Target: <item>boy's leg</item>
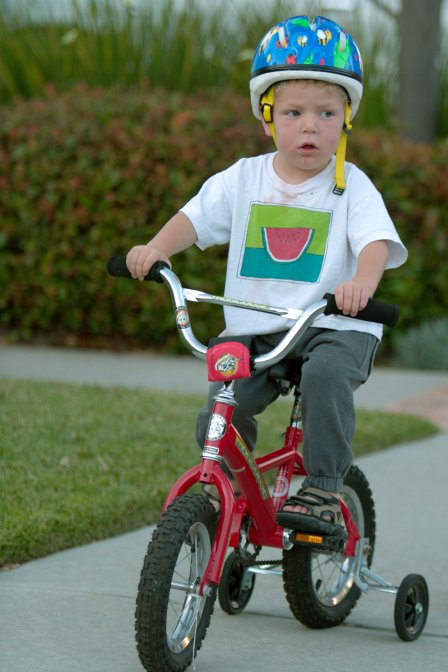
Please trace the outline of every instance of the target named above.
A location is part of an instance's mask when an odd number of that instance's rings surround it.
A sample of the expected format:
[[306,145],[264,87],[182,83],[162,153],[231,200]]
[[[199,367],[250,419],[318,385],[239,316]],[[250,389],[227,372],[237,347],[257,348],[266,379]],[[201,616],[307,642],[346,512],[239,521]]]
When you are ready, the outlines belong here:
[[352,463],[351,445],[355,427],[355,415],[353,391],[369,377],[378,341],[374,336],[358,332],[340,332],[329,330],[315,331],[315,335],[304,347],[301,386],[302,394],[303,448],[304,464],[308,474],[298,494],[289,498],[276,516],[278,524],[305,532],[332,534],[347,536],[339,503],[335,495],[342,489],[344,476]]
[[302,380],[301,385],[304,440],[303,445],[304,464],[308,474],[304,481],[304,487],[309,486],[332,492],[338,492],[342,489],[343,479],[352,463],[351,445],[355,428],[355,413],[353,393],[369,376],[378,342],[374,336],[360,332],[348,331],[320,330],[318,334],[309,341],[303,353]]

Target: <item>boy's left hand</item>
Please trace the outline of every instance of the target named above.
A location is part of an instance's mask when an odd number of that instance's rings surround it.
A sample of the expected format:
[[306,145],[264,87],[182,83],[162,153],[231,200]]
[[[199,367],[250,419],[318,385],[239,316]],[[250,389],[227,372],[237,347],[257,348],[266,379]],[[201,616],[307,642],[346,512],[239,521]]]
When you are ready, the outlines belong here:
[[361,310],[366,307],[368,300],[373,297],[374,289],[366,284],[354,281],[349,281],[344,283],[335,289],[335,293],[336,303],[339,309],[343,311],[344,314],[354,317]]
[[372,298],[384,271],[388,257],[388,246],[386,240],[378,240],[370,243],[363,248],[359,254],[357,271],[352,279],[343,283],[334,290],[337,306],[345,314],[354,317],[361,310],[366,307],[368,300]]

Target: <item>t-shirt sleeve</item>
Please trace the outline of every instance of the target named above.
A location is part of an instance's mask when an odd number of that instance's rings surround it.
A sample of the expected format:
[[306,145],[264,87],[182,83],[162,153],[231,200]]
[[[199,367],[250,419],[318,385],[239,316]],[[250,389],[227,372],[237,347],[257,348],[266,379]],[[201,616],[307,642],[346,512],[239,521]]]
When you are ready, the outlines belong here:
[[408,254],[391,219],[381,195],[371,181],[362,171],[356,169],[350,173],[350,197],[348,219],[348,236],[353,254],[358,257],[363,248],[370,243],[380,240],[387,240],[389,254],[386,269],[396,268],[404,264],[407,259]]
[[196,232],[197,238],[196,245],[202,250],[217,244],[224,244],[229,242],[232,222],[232,209],[230,203],[231,194],[232,168],[211,176],[203,185],[197,194],[180,209],[190,220]]

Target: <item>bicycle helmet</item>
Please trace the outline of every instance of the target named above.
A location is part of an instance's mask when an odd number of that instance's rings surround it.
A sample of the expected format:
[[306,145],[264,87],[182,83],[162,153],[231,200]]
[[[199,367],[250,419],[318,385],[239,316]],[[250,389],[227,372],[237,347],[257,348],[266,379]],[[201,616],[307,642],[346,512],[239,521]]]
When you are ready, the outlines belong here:
[[345,122],[340,144],[336,156],[336,182],[335,193],[343,193],[345,187],[344,170],[346,135],[351,129],[350,121],[355,115],[362,97],[363,85],[362,59],[355,41],[342,27],[332,20],[319,16],[310,21],[307,16],[303,15],[290,18],[273,26],[262,39],[256,49],[252,63],[250,79],[251,104],[254,115],[259,119],[263,118],[270,126],[275,141],[275,132],[273,122],[273,108],[274,100],[273,85],[282,81],[297,79],[316,79],[341,86],[347,95]]

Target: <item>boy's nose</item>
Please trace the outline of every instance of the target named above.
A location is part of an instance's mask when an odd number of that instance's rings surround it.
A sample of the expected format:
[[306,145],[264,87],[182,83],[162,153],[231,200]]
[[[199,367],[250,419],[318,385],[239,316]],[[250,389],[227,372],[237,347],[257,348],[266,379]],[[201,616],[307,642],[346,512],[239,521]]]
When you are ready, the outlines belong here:
[[317,131],[317,127],[316,120],[314,116],[315,115],[308,114],[310,115],[304,115],[302,118],[302,129],[304,132],[313,133]]

